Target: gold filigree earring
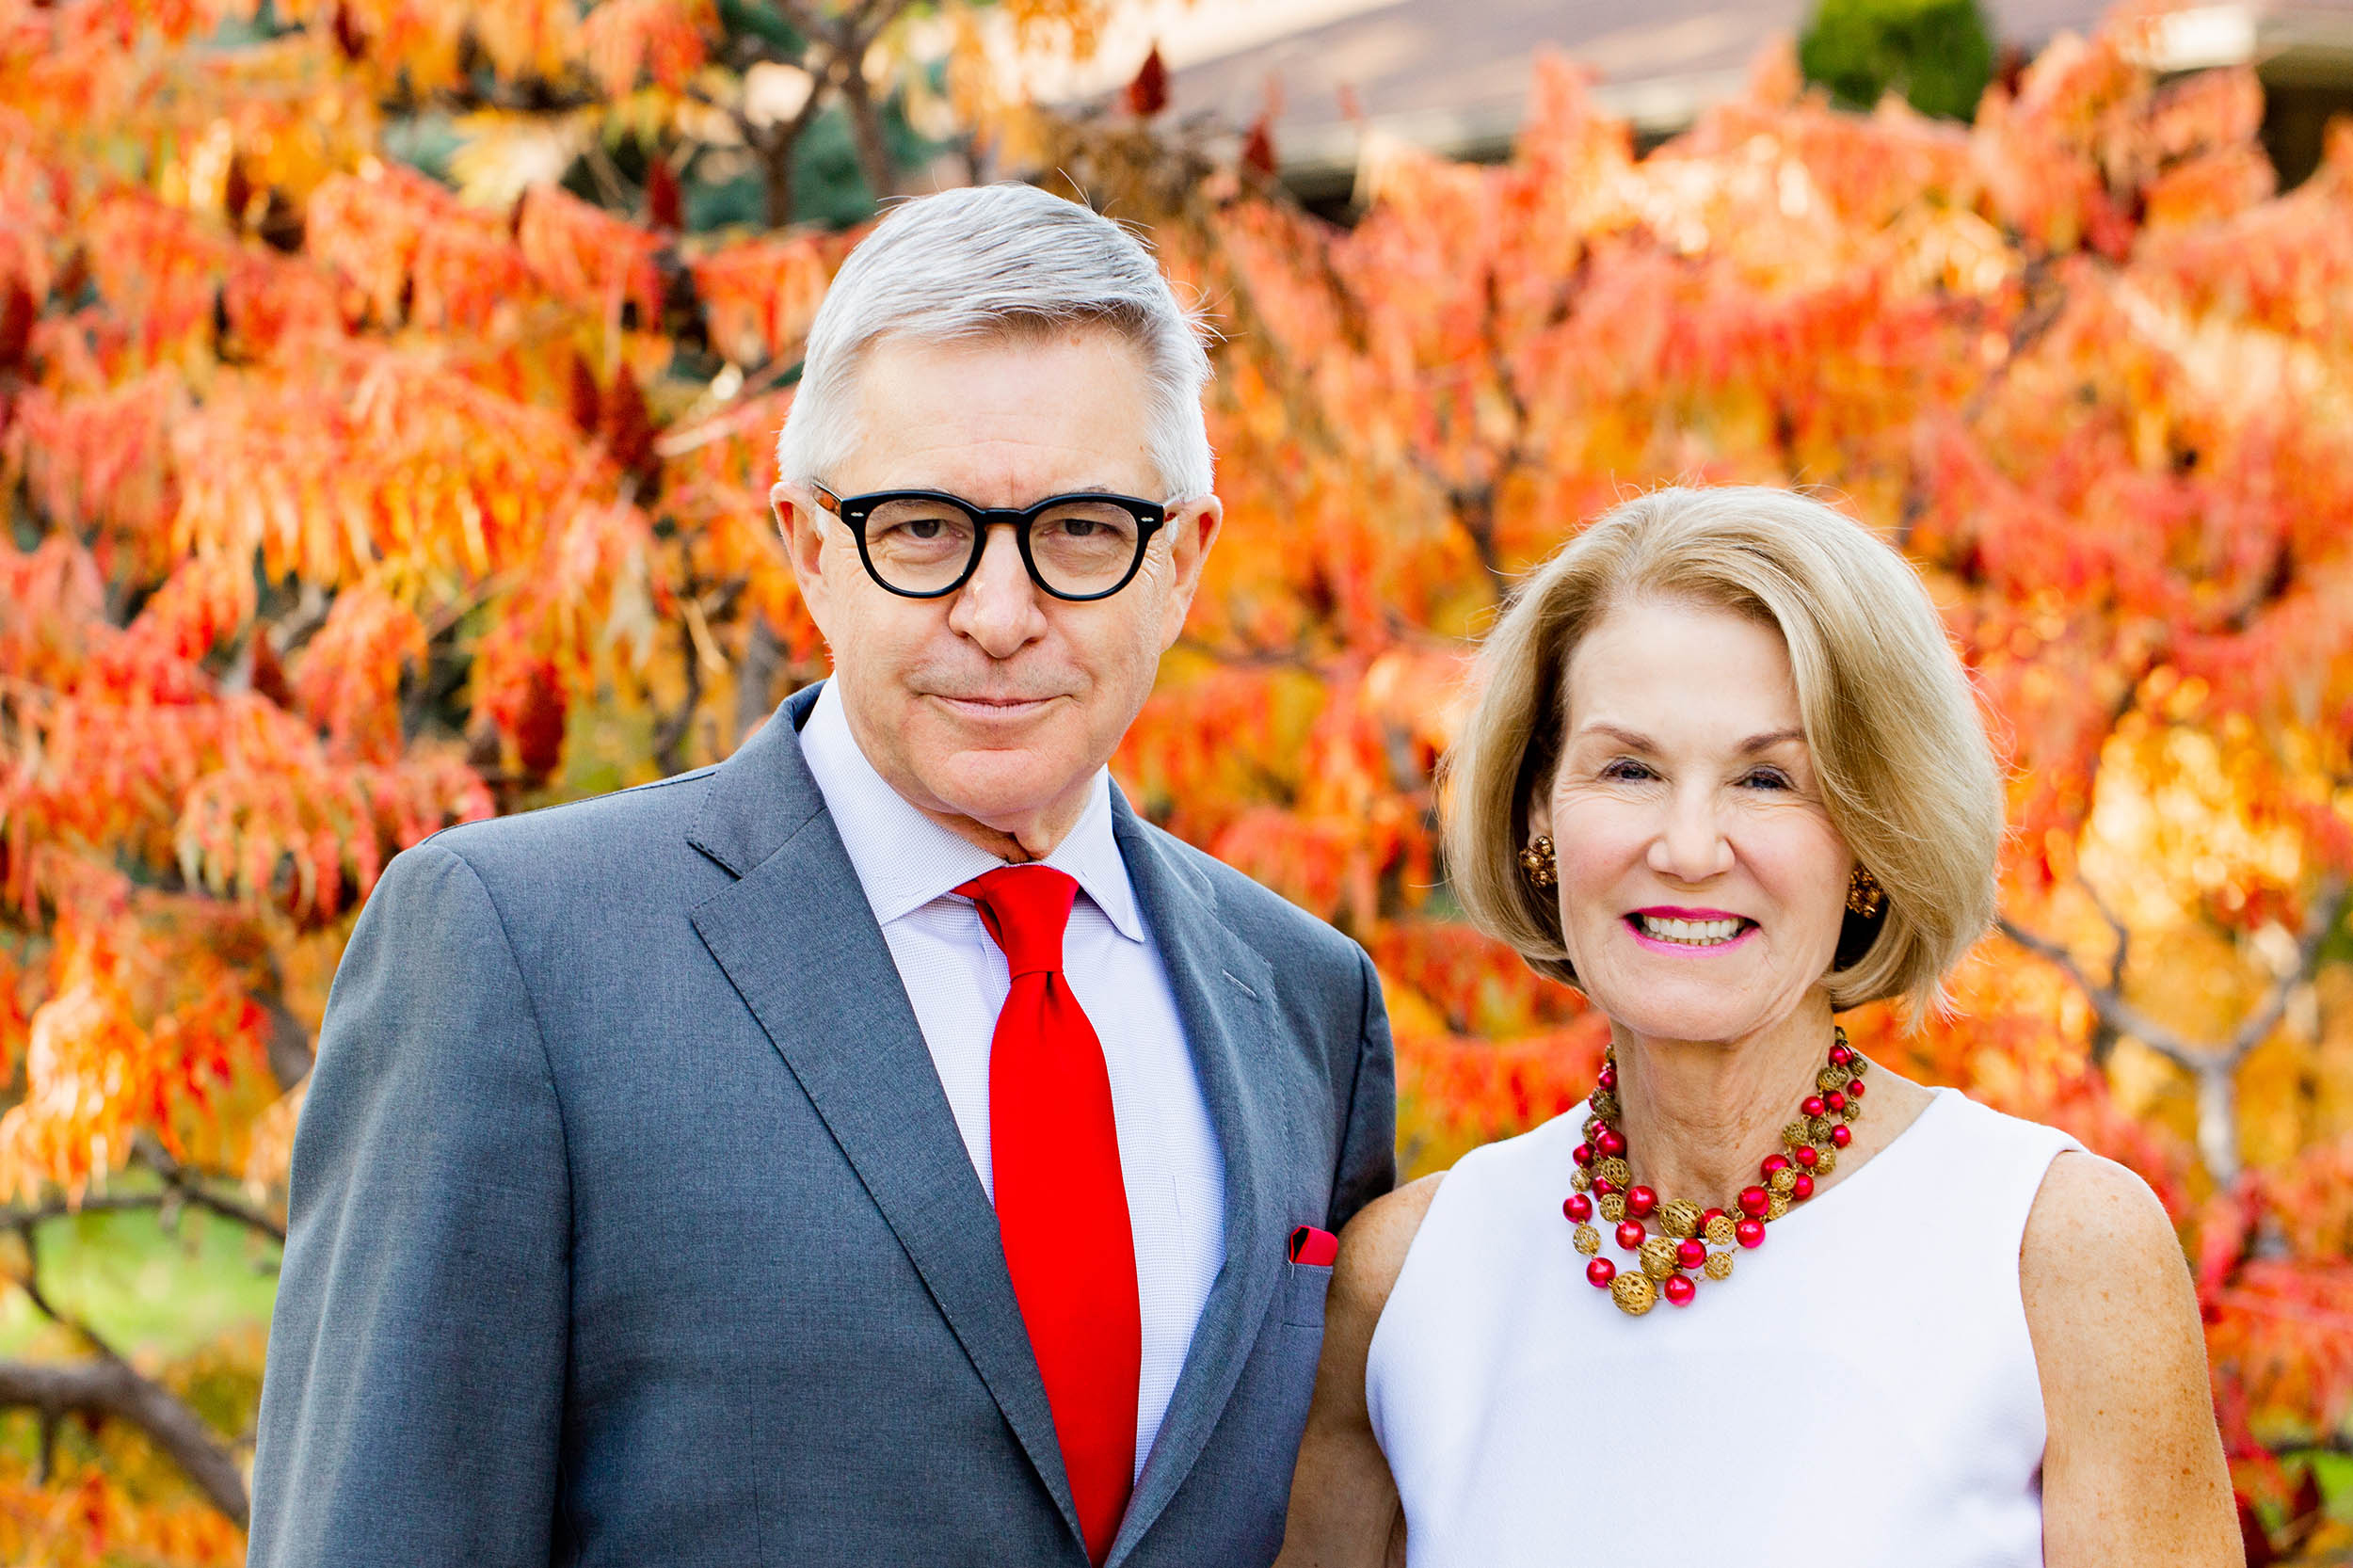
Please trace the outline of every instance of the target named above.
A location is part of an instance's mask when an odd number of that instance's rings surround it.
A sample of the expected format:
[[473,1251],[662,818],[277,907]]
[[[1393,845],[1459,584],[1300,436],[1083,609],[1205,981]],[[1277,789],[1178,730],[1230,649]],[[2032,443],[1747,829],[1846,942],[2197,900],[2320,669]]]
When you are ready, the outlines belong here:
[[1876,917],[1884,905],[1884,891],[1870,872],[1858,863],[1851,873],[1846,903],[1849,910],[1866,919]]
[[1518,854],[1518,861],[1529,882],[1536,888],[1545,889],[1556,886],[1558,878],[1557,862],[1554,842],[1548,835],[1538,835]]

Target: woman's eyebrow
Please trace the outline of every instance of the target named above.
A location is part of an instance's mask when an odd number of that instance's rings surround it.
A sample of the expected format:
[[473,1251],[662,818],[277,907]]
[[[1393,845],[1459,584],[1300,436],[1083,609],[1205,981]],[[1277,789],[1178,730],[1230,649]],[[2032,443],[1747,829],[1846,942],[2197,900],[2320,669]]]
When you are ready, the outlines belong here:
[[1739,750],[1745,754],[1766,750],[1782,744],[1792,741],[1802,742],[1806,739],[1804,731],[1800,728],[1788,728],[1753,736],[1741,744]]

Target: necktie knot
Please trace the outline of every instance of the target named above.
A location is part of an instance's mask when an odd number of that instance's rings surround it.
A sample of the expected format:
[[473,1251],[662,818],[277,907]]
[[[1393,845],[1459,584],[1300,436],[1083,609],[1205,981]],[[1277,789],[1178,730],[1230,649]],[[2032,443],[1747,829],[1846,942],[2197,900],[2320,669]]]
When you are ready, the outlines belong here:
[[1079,884],[1064,872],[1041,865],[1001,867],[958,887],[955,891],[973,900],[991,936],[1006,956],[1010,978],[1037,972],[1055,973],[1063,969],[1063,939]]

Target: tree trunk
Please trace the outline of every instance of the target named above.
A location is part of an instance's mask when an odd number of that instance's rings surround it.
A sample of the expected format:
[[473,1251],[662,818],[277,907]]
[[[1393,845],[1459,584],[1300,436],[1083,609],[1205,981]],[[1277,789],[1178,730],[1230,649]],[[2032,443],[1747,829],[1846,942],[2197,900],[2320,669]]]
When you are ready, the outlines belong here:
[[754,609],[744,653],[736,672],[735,744],[739,745],[754,725],[769,716],[774,707],[772,696],[775,674],[781,660],[782,648],[762,614]]
[[884,138],[879,112],[862,70],[867,45],[861,44],[841,54],[841,90],[849,117],[858,165],[873,200],[879,202],[898,193],[898,173]]
[[781,123],[761,134],[756,147],[761,161],[764,225],[771,230],[784,229],[791,223],[792,204],[792,168],[795,140]]
[[2235,1056],[2203,1063],[2197,1068],[2197,1144],[2203,1165],[2218,1187],[2228,1188],[2240,1174],[2240,1153],[2237,1122],[2236,1089],[2237,1060]]

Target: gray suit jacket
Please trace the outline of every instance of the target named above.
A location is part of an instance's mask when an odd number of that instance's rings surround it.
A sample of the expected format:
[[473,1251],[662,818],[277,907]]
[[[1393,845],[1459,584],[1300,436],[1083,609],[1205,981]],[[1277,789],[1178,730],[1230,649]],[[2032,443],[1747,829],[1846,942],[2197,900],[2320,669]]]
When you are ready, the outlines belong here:
[[[616,795],[447,831],[393,861],[358,925],[337,979],[294,1156],[291,1225],[261,1402],[251,1568],[708,1564],[1086,1564],[1044,1393],[1002,1260],[995,1224],[886,945],[796,742],[812,690],[725,764]],[[1287,1233],[1303,1223],[1334,1229],[1393,1182],[1393,1062],[1378,982],[1361,949],[1248,880],[1138,819],[1116,800],[1116,837],[1170,980],[1225,1157],[1226,1256],[1111,1560],[1116,1564],[1263,1565],[1275,1554],[1320,1346],[1327,1271],[1288,1262]]]

